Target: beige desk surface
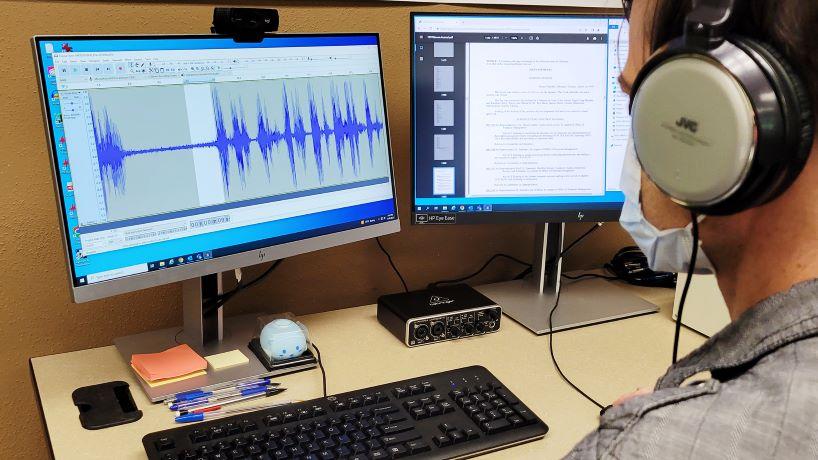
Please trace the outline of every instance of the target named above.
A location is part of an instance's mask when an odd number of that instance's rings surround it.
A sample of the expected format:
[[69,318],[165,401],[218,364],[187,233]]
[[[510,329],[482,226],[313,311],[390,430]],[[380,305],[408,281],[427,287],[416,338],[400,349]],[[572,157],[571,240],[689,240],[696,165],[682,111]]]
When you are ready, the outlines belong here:
[[[561,457],[598,423],[598,409],[576,393],[560,379],[549,358],[547,336],[538,337],[508,318],[504,318],[500,332],[487,336],[409,349],[378,324],[374,305],[306,316],[302,318],[322,352],[328,379],[328,393],[338,393],[471,365],[483,365],[492,372],[551,427],[545,439],[492,454],[486,458],[525,458],[552,459]],[[53,451],[57,459],[145,459],[141,438],[148,433],[174,427],[170,412],[162,406],[150,404],[138,387],[134,376],[113,346],[35,358],[31,362]],[[663,308],[661,313],[559,333],[554,336],[556,355],[564,372],[584,390],[606,404],[622,394],[643,386],[651,386],[670,364],[673,326],[670,316],[673,300],[673,290],[627,287]],[[136,404],[144,413],[142,419],[133,423],[96,431],[85,430],[80,426],[77,409],[72,405],[71,394],[75,388],[115,380],[130,382]],[[288,390],[279,399],[309,399],[321,396],[321,372],[317,369],[279,378]],[[681,344],[683,354],[702,344],[703,338],[684,329]]]

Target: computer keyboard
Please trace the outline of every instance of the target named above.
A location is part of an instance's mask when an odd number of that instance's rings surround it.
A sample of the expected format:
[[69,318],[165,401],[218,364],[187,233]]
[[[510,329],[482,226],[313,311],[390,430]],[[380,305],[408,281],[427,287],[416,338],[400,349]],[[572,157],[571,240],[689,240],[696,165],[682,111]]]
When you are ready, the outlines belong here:
[[200,460],[245,459],[264,460],[387,459],[407,457],[442,459],[473,456],[545,437],[549,427],[541,420],[484,367],[473,366],[307,401],[179,427],[146,435],[142,442],[150,460]]

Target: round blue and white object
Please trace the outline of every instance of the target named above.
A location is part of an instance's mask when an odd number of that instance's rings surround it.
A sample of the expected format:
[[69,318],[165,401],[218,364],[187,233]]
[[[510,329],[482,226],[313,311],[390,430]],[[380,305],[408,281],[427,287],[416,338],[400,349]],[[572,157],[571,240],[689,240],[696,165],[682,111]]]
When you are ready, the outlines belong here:
[[267,324],[262,330],[260,336],[260,343],[263,350],[271,359],[280,360],[298,357],[306,351],[307,347],[307,339],[305,331],[298,323],[287,319],[277,319]]

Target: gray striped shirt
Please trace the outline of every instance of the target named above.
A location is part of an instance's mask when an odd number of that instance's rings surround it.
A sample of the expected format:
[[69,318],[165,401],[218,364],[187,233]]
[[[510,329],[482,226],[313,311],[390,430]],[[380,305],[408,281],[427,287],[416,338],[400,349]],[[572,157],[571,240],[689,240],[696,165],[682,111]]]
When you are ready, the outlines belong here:
[[[601,418],[600,425],[567,455],[568,459],[614,458],[631,459],[799,459],[818,458],[818,279],[795,285],[787,292],[777,294],[759,303],[674,366],[658,381],[652,394],[635,398],[609,410]],[[692,376],[709,371],[711,378],[685,384]]]

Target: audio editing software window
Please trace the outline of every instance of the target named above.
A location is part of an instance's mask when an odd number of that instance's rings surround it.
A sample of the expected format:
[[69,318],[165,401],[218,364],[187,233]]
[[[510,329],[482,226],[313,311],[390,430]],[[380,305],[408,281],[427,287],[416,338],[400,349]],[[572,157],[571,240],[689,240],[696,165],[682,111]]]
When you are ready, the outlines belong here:
[[618,85],[619,66],[627,56],[627,32],[621,19],[608,17],[458,16],[418,15],[414,21],[413,84],[416,211],[464,211],[537,210],[563,203],[622,202],[619,183],[630,123],[627,98]]
[[271,238],[296,234],[304,237],[396,218],[378,47],[376,36],[329,36],[273,39],[260,44],[237,44],[225,39],[105,40],[41,43],[45,85],[49,91],[55,151],[59,165],[78,285],[216,257],[268,245]]

